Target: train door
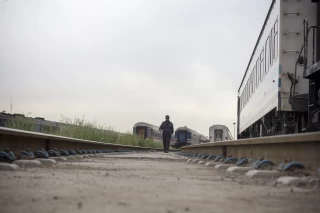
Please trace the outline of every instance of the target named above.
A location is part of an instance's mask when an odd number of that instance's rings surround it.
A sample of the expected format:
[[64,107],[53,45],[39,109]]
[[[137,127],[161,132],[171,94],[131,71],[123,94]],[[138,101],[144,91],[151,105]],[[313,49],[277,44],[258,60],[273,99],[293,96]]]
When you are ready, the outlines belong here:
[[187,132],[185,131],[181,131],[177,132],[177,135],[176,135],[178,143],[181,144],[186,144],[187,140]]
[[223,130],[219,129],[215,129],[217,130],[214,130],[214,142],[222,141],[223,139]]
[[137,127],[136,130],[137,135],[141,138],[145,139],[147,136],[147,127]]

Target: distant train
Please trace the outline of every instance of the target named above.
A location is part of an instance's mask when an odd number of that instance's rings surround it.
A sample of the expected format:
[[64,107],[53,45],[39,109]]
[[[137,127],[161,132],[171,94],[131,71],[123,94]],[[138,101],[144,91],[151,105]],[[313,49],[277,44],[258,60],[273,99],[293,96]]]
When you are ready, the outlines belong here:
[[45,118],[38,117],[34,118],[28,117],[26,117],[22,114],[12,114],[0,112],[0,126],[3,127],[8,127],[25,129],[29,129],[32,131],[44,133],[50,131],[55,131],[59,128],[66,124],[64,124],[59,122],[50,121],[43,119]]
[[[41,117],[34,117],[36,118],[28,117],[24,116],[26,115],[20,114],[12,114],[0,112],[0,127],[5,127],[30,131],[48,134],[62,134],[71,129],[68,128],[72,126],[76,126],[78,125],[46,120]],[[101,131],[108,132],[112,132],[116,133],[117,132],[106,130],[99,130]],[[118,133],[116,134],[120,134],[122,133]]]
[[161,142],[162,144],[162,134],[159,130],[159,127],[152,124],[151,124],[144,122],[139,122],[135,124],[133,128],[133,134],[135,134],[144,139],[151,139],[155,142]]
[[207,138],[203,135],[185,126],[184,127],[180,127],[175,130],[174,142],[172,145],[172,147],[177,148],[188,145],[195,145],[197,144],[209,142]]
[[238,96],[237,115],[238,119],[237,126],[238,138],[247,138],[315,131],[320,131],[320,1],[316,0],[284,1],[280,0],[273,0],[248,64],[238,91]]
[[233,139],[232,135],[229,130],[227,126],[223,125],[212,125],[209,129],[209,138],[210,142],[215,142],[231,140]]

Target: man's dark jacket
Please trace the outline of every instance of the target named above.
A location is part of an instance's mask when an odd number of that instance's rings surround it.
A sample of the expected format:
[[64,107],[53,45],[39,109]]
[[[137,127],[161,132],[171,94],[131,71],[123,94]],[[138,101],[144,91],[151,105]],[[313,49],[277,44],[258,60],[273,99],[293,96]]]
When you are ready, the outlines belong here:
[[173,123],[169,121],[166,121],[162,122],[162,123],[159,129],[160,130],[162,130],[162,135],[165,136],[171,136],[173,134],[174,130]]

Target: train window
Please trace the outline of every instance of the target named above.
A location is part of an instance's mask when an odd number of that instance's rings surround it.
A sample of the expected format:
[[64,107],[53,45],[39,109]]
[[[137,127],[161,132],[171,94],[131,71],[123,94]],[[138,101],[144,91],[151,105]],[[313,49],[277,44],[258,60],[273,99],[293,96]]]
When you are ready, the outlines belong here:
[[247,103],[247,84],[244,90],[245,94],[244,92],[244,107],[246,107]]
[[264,62],[265,69],[264,67],[265,71],[265,74],[267,74],[269,70],[269,61],[270,57],[268,57],[270,53],[269,36],[268,37],[265,43],[265,64]]
[[243,109],[245,106],[245,94],[243,90]]
[[247,98],[247,102],[249,102],[251,96],[250,91],[250,81],[248,81],[247,94],[248,95]]
[[252,94],[251,87],[251,77],[253,76],[250,75],[248,83],[248,88],[249,86],[248,90],[249,88],[249,100]]
[[245,90],[244,88],[242,94],[243,92],[243,109],[246,103],[246,97]]
[[250,84],[249,88],[250,92],[250,97],[251,97],[253,93],[252,84],[252,74],[251,74],[249,79],[250,83],[249,86]]
[[248,79],[247,86],[247,99],[249,103],[250,95],[250,83]]
[[246,98],[245,107],[248,101],[248,86],[246,84]]
[[247,99],[247,84],[244,88],[244,92],[243,90],[244,96],[244,102],[243,107],[246,107]]
[[254,68],[252,71],[253,87],[253,94],[255,92],[256,86],[256,74]]
[[243,96],[245,96],[244,93],[245,90],[243,88],[242,95],[242,105],[244,109],[244,107],[245,97]]
[[243,108],[244,102],[243,97],[243,93],[242,91],[241,100],[241,111]]
[[278,19],[277,19],[274,25],[273,36],[274,37],[273,40],[273,59],[274,61],[277,60],[278,52]]
[[257,80],[258,85],[260,82],[260,59],[259,57],[256,63],[256,66]]
[[273,61],[273,57],[274,49],[273,44],[274,40],[273,42],[274,39],[273,34],[274,30],[272,27],[270,34],[269,49],[270,47],[269,52],[270,52],[269,57],[269,66],[272,67]]
[[251,83],[251,76],[250,74],[248,81],[248,96],[250,100],[251,94],[251,85],[250,87]]
[[254,66],[254,70],[252,71],[255,73],[254,77],[255,75],[255,80],[254,78],[255,81],[255,85],[257,89],[259,85],[258,79],[258,75],[256,71],[256,66]]
[[260,54],[260,82],[262,82],[264,78],[264,65],[263,67],[264,63],[263,65],[264,59],[264,50],[263,48]]
[[245,103],[244,96],[244,90],[242,93],[242,108],[244,108],[244,101]]
[[244,88],[244,107],[246,107],[247,101],[247,84]]
[[244,106],[244,97],[242,92],[242,102],[241,106],[242,104],[242,110]]
[[249,99],[249,88],[248,83],[247,81],[246,92],[246,99],[247,99],[246,103],[248,103]]
[[252,95],[254,92],[254,76],[252,72],[251,74],[251,89]]
[[254,92],[253,85],[253,74],[251,74],[251,96],[252,96]]
[[247,102],[249,102],[250,95],[249,94],[249,80],[247,83]]

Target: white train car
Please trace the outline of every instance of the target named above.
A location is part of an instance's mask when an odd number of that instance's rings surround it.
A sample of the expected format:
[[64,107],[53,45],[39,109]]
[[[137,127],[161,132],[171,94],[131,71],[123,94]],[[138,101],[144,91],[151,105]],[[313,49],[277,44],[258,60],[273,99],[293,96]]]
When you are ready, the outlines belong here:
[[214,142],[225,141],[231,140],[233,139],[232,135],[229,130],[227,126],[223,125],[212,125],[209,129],[209,138],[210,142]]
[[[302,132],[307,127],[308,119],[308,104],[309,80],[304,78],[304,65],[301,65],[306,57],[301,56],[300,51],[303,44],[305,32],[303,23],[304,19],[308,19],[310,27],[316,25],[317,13],[318,1],[313,0],[273,0],[259,36],[250,59],[238,91],[238,110],[237,115],[238,119],[237,126],[238,138],[259,137],[270,135],[286,134]],[[307,46],[305,56],[310,55],[315,50],[315,46],[310,42]],[[313,62],[309,61],[306,66],[311,66]]]
[[151,124],[144,122],[139,122],[135,124],[133,128],[133,134],[135,134],[144,139],[151,139],[155,142],[161,142],[162,144],[162,134],[159,130],[159,127],[152,124]]

